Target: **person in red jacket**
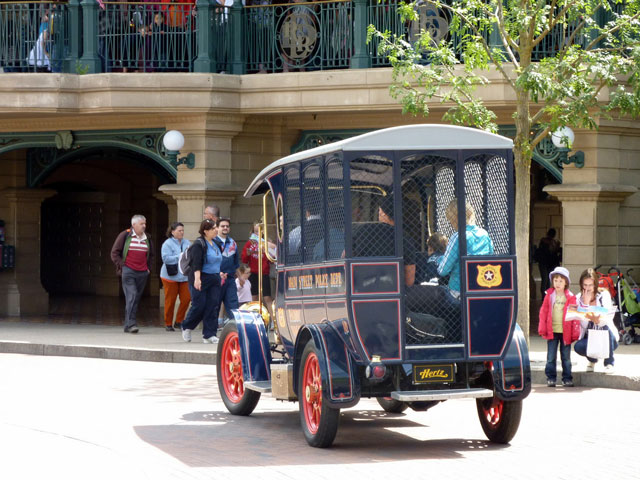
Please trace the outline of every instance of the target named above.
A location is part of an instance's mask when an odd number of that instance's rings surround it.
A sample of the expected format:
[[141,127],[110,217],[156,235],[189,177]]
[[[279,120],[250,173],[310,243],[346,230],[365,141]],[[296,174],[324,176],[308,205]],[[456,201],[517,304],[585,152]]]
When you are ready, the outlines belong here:
[[576,297],[569,291],[570,279],[568,270],[563,267],[557,267],[548,275],[552,286],[547,290],[539,315],[538,333],[547,340],[547,361],[545,369],[548,387],[555,387],[557,374],[556,360],[558,348],[560,349],[562,368],[562,377],[563,387],[574,387],[572,375],[570,355],[573,338],[572,322],[565,322],[568,306],[576,304]]
[[[254,301],[258,300],[259,265],[258,264],[258,243],[260,240],[258,236],[258,227],[261,222],[254,222],[250,238],[246,243],[242,251],[241,257],[242,263],[248,264],[251,270],[249,278],[251,289],[252,298]],[[273,299],[271,295],[271,290],[269,274],[270,272],[270,263],[263,249],[262,260],[262,284],[263,302],[271,316],[272,312],[271,306]]]

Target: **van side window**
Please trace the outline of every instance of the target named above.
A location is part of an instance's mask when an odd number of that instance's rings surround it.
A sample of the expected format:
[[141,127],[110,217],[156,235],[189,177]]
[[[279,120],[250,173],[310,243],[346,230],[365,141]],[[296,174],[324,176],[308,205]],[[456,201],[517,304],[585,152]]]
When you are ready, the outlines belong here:
[[[320,167],[316,162],[304,168],[303,183],[303,199],[302,242],[303,259],[305,263],[310,263],[314,261],[314,249],[324,237],[325,217],[324,219],[324,184]],[[317,261],[324,261],[325,257],[323,248]]]
[[333,260],[342,258],[345,248],[345,230],[344,221],[345,217],[344,200],[343,169],[343,165],[340,159],[328,161],[326,168],[327,198],[327,232],[323,239],[314,247],[314,261],[319,261],[325,251],[327,260]]
[[300,190],[301,184],[300,180],[299,167],[296,165],[285,169],[285,203],[284,207],[285,225],[284,224],[285,234],[286,252],[285,256],[287,264],[295,264],[301,262],[301,207]]
[[[502,255],[509,254],[510,247],[509,242],[509,215],[506,209],[508,203],[507,199],[506,160],[498,156],[487,154],[481,154],[466,160],[464,169],[465,199],[472,207],[475,217],[475,224],[489,234],[493,248],[492,254]],[[472,251],[468,251],[469,255],[477,254]]]
[[352,235],[352,256],[357,257],[392,257],[396,256],[394,227],[388,223],[382,222],[379,214],[381,205],[385,204],[389,214],[383,218],[393,220],[395,216],[393,198],[393,183],[392,160],[382,155],[369,155],[350,161],[350,179]]

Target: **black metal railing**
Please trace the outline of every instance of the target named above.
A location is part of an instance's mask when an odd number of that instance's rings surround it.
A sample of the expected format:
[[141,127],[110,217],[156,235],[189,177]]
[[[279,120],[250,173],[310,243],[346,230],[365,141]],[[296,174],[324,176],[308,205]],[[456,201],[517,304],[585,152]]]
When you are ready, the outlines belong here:
[[[415,7],[420,9],[420,22],[402,22],[396,11],[401,0],[325,0],[308,2],[301,0],[255,0],[235,1],[232,6],[222,6],[223,0],[158,0],[147,2],[88,0],[66,0],[54,2],[0,1],[0,67],[5,72],[58,72],[79,73],[122,72],[223,72],[236,74],[380,67],[389,66],[388,59],[378,53],[378,39],[366,44],[367,25],[373,25],[379,30],[385,30],[413,42],[421,30],[428,30],[435,39],[450,39],[456,46],[461,43],[448,32],[450,20],[446,11],[424,2]],[[573,26],[559,28],[535,49],[534,59],[538,60],[558,51],[571,35]],[[499,41],[488,37],[489,44]]]

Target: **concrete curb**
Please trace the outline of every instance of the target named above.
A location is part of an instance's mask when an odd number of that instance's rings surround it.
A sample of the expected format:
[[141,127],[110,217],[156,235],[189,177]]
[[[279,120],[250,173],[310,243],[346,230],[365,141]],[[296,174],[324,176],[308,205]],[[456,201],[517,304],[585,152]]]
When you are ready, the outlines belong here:
[[215,365],[216,360],[216,352],[208,352],[165,351],[146,349],[84,345],[52,345],[36,343],[11,341],[0,341],[0,353],[25,354],[33,355],[79,357],[122,360],[174,363],[205,364]]
[[[118,347],[87,345],[69,345],[34,343],[23,341],[0,341],[0,353],[76,357],[122,360],[194,364],[216,365],[216,352],[212,351],[207,352],[148,349],[129,347]],[[579,387],[623,389],[624,390],[640,391],[640,376],[628,376],[616,374],[608,375],[599,372],[589,373],[573,370],[573,376],[574,384]],[[532,360],[531,364],[532,384],[537,385],[546,385],[546,377],[544,371],[544,362]],[[559,372],[558,378],[562,377]]]
[[[573,371],[572,374],[575,387],[606,388],[640,391],[640,377],[634,376],[625,376],[613,374],[607,374],[596,372]],[[532,366],[532,383],[535,385],[546,385],[547,379],[543,368]],[[558,370],[558,386],[561,386],[561,370]]]

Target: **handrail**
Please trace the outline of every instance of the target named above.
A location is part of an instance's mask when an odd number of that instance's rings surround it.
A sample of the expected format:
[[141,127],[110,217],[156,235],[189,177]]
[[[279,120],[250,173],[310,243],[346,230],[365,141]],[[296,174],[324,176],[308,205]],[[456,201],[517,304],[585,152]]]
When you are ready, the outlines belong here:
[[16,1],[0,1],[0,5],[23,4],[28,4],[26,5],[35,4],[53,4],[57,5],[59,4],[64,5],[68,5],[68,0],[40,0],[32,1],[18,0]]
[[103,5],[140,5],[144,6],[151,5],[163,5],[168,7],[172,5],[187,5],[195,7],[197,3],[193,2],[171,2],[171,3],[156,1],[158,2],[115,2],[102,2]]
[[305,2],[285,3],[276,3],[265,5],[244,5],[243,8],[250,9],[263,8],[267,8],[281,6],[293,7],[298,6],[311,5],[318,4],[341,3],[353,3],[353,0],[319,0],[310,2],[304,1]]
[[266,247],[265,254],[267,258],[270,262],[275,262],[278,260],[271,256],[269,252],[268,245],[267,221],[267,216],[266,199],[267,195],[271,194],[273,199],[273,195],[270,189],[263,197],[263,213],[264,235],[264,240]]

